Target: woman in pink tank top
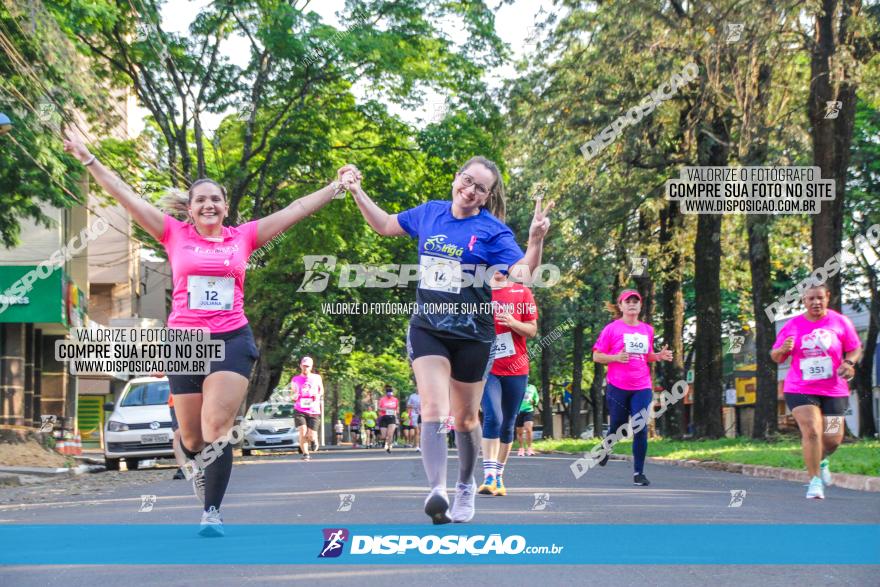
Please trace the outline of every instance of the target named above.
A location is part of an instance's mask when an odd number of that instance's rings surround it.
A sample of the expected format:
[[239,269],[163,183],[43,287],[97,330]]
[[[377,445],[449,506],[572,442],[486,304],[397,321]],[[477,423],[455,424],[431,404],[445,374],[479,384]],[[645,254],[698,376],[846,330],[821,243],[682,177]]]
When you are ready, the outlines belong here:
[[219,509],[231,474],[233,422],[239,407],[245,399],[251,370],[258,353],[244,310],[244,284],[246,265],[250,254],[298,222],[328,204],[335,195],[343,192],[342,185],[338,180],[317,191],[294,201],[283,209],[264,218],[237,226],[224,226],[229,210],[225,188],[211,179],[200,179],[191,184],[185,197],[176,202],[175,209],[186,214],[186,222],[168,216],[147,200],[140,197],[114,173],[97,160],[79,138],[68,132],[63,148],[84,164],[96,182],[120,203],[137,223],[165,247],[172,268],[173,290],[172,310],[168,319],[168,327],[208,329],[213,340],[224,340],[226,357],[221,361],[212,361],[209,375],[168,374],[181,434],[181,448],[195,466],[187,468],[193,480],[194,491],[203,506],[200,535],[209,536],[224,535]]

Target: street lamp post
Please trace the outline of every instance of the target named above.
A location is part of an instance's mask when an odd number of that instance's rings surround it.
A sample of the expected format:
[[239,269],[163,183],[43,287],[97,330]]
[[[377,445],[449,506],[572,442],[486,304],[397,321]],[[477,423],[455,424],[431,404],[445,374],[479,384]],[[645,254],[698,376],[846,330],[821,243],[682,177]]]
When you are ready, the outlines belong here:
[[4,135],[10,132],[13,126],[12,122],[8,116],[0,111],[0,136]]

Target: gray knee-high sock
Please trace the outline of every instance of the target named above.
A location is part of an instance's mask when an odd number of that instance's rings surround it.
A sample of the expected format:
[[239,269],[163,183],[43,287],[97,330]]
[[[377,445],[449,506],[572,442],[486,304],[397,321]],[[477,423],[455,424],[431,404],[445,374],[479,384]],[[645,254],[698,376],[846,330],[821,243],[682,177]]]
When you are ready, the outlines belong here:
[[431,490],[441,488],[445,490],[446,484],[448,452],[446,434],[438,433],[444,425],[440,422],[422,422],[420,437],[422,461]]
[[473,477],[482,437],[481,428],[478,424],[471,431],[467,432],[460,431],[456,429],[455,434],[456,444],[458,449],[459,461],[459,482],[465,484],[469,484],[473,482]]

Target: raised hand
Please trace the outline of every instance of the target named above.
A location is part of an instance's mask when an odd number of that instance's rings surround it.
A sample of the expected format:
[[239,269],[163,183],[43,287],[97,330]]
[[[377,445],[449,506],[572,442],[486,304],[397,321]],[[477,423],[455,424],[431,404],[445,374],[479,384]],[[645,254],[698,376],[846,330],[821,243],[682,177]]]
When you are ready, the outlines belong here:
[[660,351],[656,355],[659,360],[664,361],[670,361],[673,359],[673,355],[672,351],[668,349],[668,345],[664,345]]
[[343,185],[347,191],[352,192],[360,190],[360,183],[362,179],[362,173],[352,164],[347,164],[338,170],[338,179]]
[[65,131],[65,138],[63,141],[64,151],[71,154],[83,163],[87,162],[92,156],[88,149],[79,137],[68,128]]
[[502,313],[497,315],[496,316],[496,321],[500,323],[500,324],[509,328],[511,327],[512,323],[517,322],[510,313]]
[[536,197],[536,204],[534,214],[529,231],[529,240],[542,241],[550,228],[549,212],[554,207],[554,202],[550,202],[546,207],[542,207],[542,196]]

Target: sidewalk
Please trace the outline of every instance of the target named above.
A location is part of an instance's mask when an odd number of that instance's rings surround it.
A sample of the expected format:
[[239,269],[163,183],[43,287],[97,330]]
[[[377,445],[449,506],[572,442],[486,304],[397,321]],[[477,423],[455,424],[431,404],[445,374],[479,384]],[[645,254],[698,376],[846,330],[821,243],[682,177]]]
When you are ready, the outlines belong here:
[[[658,457],[647,457],[646,461],[653,464],[672,465],[694,468],[701,468],[742,474],[748,476],[782,480],[805,483],[810,483],[810,477],[806,471],[767,466],[715,461],[707,461],[676,459],[669,459]],[[832,472],[833,481],[832,486],[855,490],[873,492],[880,492],[880,477]],[[634,458],[630,455],[611,455],[609,459],[630,461]]]

